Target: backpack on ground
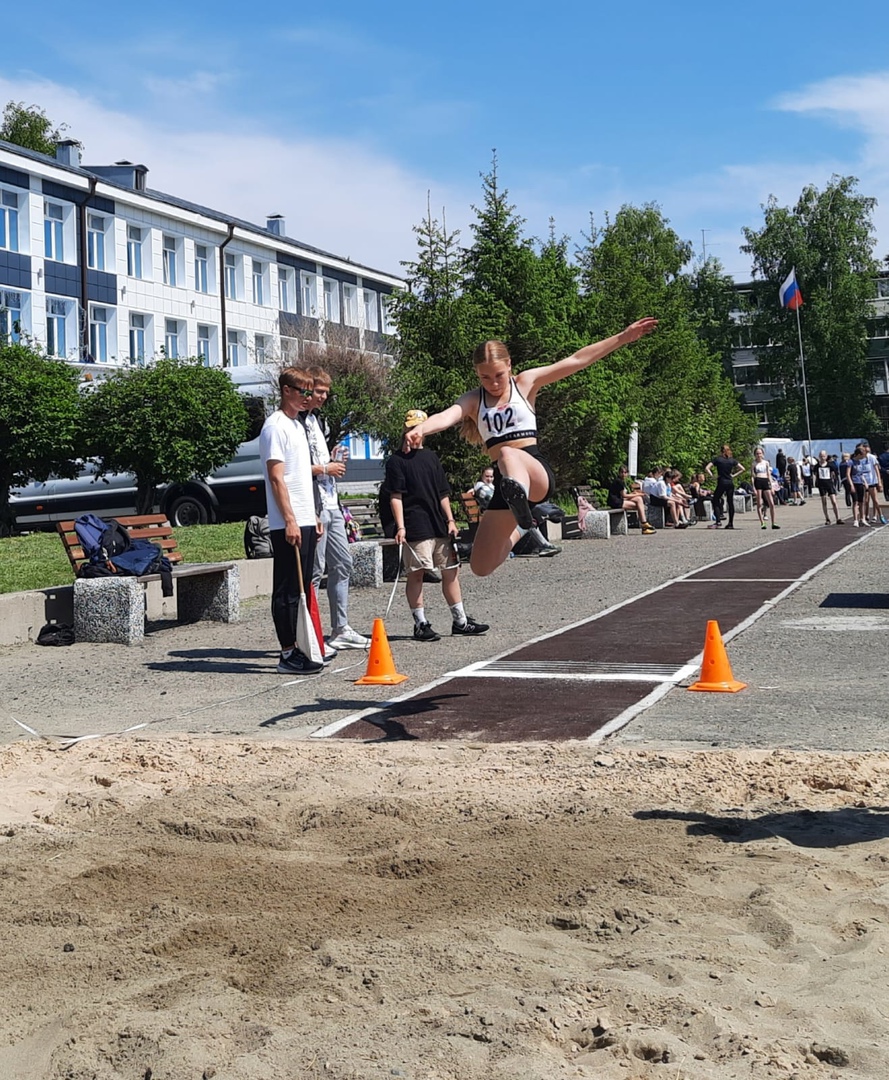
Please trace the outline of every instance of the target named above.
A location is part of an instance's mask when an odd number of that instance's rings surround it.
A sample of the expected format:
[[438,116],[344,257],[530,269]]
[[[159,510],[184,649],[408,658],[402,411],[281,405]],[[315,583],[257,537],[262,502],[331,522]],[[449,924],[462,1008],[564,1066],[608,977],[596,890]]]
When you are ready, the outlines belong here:
[[273,555],[270,537],[268,518],[254,515],[246,521],[244,533],[244,546],[247,559],[269,558]]
[[72,645],[75,640],[74,628],[70,624],[60,623],[47,623],[42,627],[35,640],[36,644],[44,646],[65,646]]

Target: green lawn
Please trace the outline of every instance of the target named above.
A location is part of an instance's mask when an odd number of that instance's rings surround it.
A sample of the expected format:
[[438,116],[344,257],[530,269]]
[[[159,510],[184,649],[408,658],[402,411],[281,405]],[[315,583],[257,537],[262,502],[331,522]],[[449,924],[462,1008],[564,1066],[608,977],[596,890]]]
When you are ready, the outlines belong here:
[[[0,538],[0,593],[6,593],[71,584],[73,575],[60,538],[55,532],[49,533],[37,532],[26,536]],[[213,562],[244,558],[243,534],[244,522],[176,528],[174,532],[185,562]]]

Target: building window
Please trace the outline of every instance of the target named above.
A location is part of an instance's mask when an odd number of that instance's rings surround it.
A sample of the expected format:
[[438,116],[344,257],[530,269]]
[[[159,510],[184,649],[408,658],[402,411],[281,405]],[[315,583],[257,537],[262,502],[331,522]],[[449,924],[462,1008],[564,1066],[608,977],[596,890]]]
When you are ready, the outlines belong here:
[[146,352],[146,316],[140,313],[131,313],[129,321],[129,350],[131,362],[140,364],[144,363]]
[[63,358],[67,356],[66,330],[66,323],[69,312],[70,302],[60,298],[46,297],[46,346],[48,355]]
[[62,205],[44,200],[44,252],[46,259],[57,261],[64,261],[64,209]]
[[323,281],[323,295],[324,317],[326,321],[339,323],[340,319],[340,310],[338,282],[325,279]]
[[141,279],[143,275],[142,258],[143,229],[133,226],[127,226],[127,274],[132,277]]
[[374,331],[378,331],[379,327],[377,300],[377,294],[371,290],[363,289],[364,326],[367,330]]
[[166,357],[175,359],[179,358],[179,324],[177,320],[165,319],[165,340],[164,349]]
[[258,365],[263,365],[267,363],[269,359],[270,341],[269,337],[264,335],[255,334],[254,362]]
[[209,255],[207,245],[195,244],[194,270],[195,280],[195,290],[202,293],[209,293]]
[[225,287],[225,297],[228,299],[237,299],[237,260],[235,254],[226,253],[224,257]]
[[236,367],[242,365],[244,361],[244,352],[241,340],[240,332],[236,330],[227,330],[227,339],[226,356],[227,366]]
[[87,243],[87,262],[90,269],[101,271],[105,271],[105,233],[106,221],[104,217],[98,215],[88,214]]
[[359,322],[358,317],[358,313],[356,287],[352,285],[343,284],[343,320],[346,325],[351,326],[358,326]]
[[198,325],[197,330],[197,355],[202,359],[204,366],[210,366],[211,362],[211,338],[210,327],[205,325]]
[[294,309],[293,305],[294,299],[293,272],[289,269],[278,266],[278,273],[279,310],[291,313]]
[[22,304],[23,298],[21,292],[10,290],[0,289],[0,340],[7,342],[17,342],[21,341],[22,323]]
[[19,208],[17,193],[3,188],[0,192],[0,248],[15,252],[19,250],[18,226]]
[[265,305],[265,296],[264,279],[266,268],[266,264],[252,259],[253,303],[257,305]]
[[163,278],[164,284],[175,287],[178,283],[177,272],[177,242],[175,237],[167,235],[163,235]]
[[308,317],[317,318],[317,305],[316,276],[308,273],[301,273],[302,314]]
[[107,336],[108,312],[106,308],[93,306],[90,310],[89,337],[89,355],[92,362],[105,364],[108,360],[108,343]]
[[383,334],[393,334],[393,324],[390,310],[391,298],[390,294],[380,294],[380,302],[381,316],[380,329]]

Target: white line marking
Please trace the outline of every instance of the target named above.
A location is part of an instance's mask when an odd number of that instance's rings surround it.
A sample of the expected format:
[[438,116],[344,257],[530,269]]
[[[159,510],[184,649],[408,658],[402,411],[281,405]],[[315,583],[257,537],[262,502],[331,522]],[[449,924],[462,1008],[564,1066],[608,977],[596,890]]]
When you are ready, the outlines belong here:
[[[446,673],[431,682],[398,697],[369,707],[345,717],[311,733],[311,738],[324,738],[333,736],[353,723],[408,701],[453,679],[474,675],[482,667],[496,660],[513,655],[519,650],[590,624],[637,601],[661,591],[674,583],[685,582],[691,576],[749,553],[744,552],[728,556],[694,569],[615,604],[598,613],[530,639],[518,646],[512,646],[487,660],[475,662],[461,669]],[[878,534],[875,530],[855,539],[798,579],[790,579],[793,583],[771,601],[766,601],[756,613],[731,630],[722,634],[723,642],[729,641],[797,587],[848,550]],[[676,684],[664,682],[638,703],[632,706],[591,736],[588,741],[595,741],[605,729],[611,734],[665,695]],[[754,550],[759,551],[776,543],[788,542],[817,528],[813,528],[771,539]],[[699,670],[703,657],[703,650],[687,662],[692,672]]]

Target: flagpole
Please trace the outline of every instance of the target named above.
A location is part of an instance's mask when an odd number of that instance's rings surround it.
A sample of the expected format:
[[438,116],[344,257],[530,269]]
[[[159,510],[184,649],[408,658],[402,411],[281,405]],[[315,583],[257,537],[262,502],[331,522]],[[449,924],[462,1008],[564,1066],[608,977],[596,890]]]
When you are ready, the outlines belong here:
[[798,333],[803,393],[808,444],[808,452],[811,457],[812,451],[812,443],[807,388],[804,354],[799,309],[800,305],[798,304],[795,309]]

